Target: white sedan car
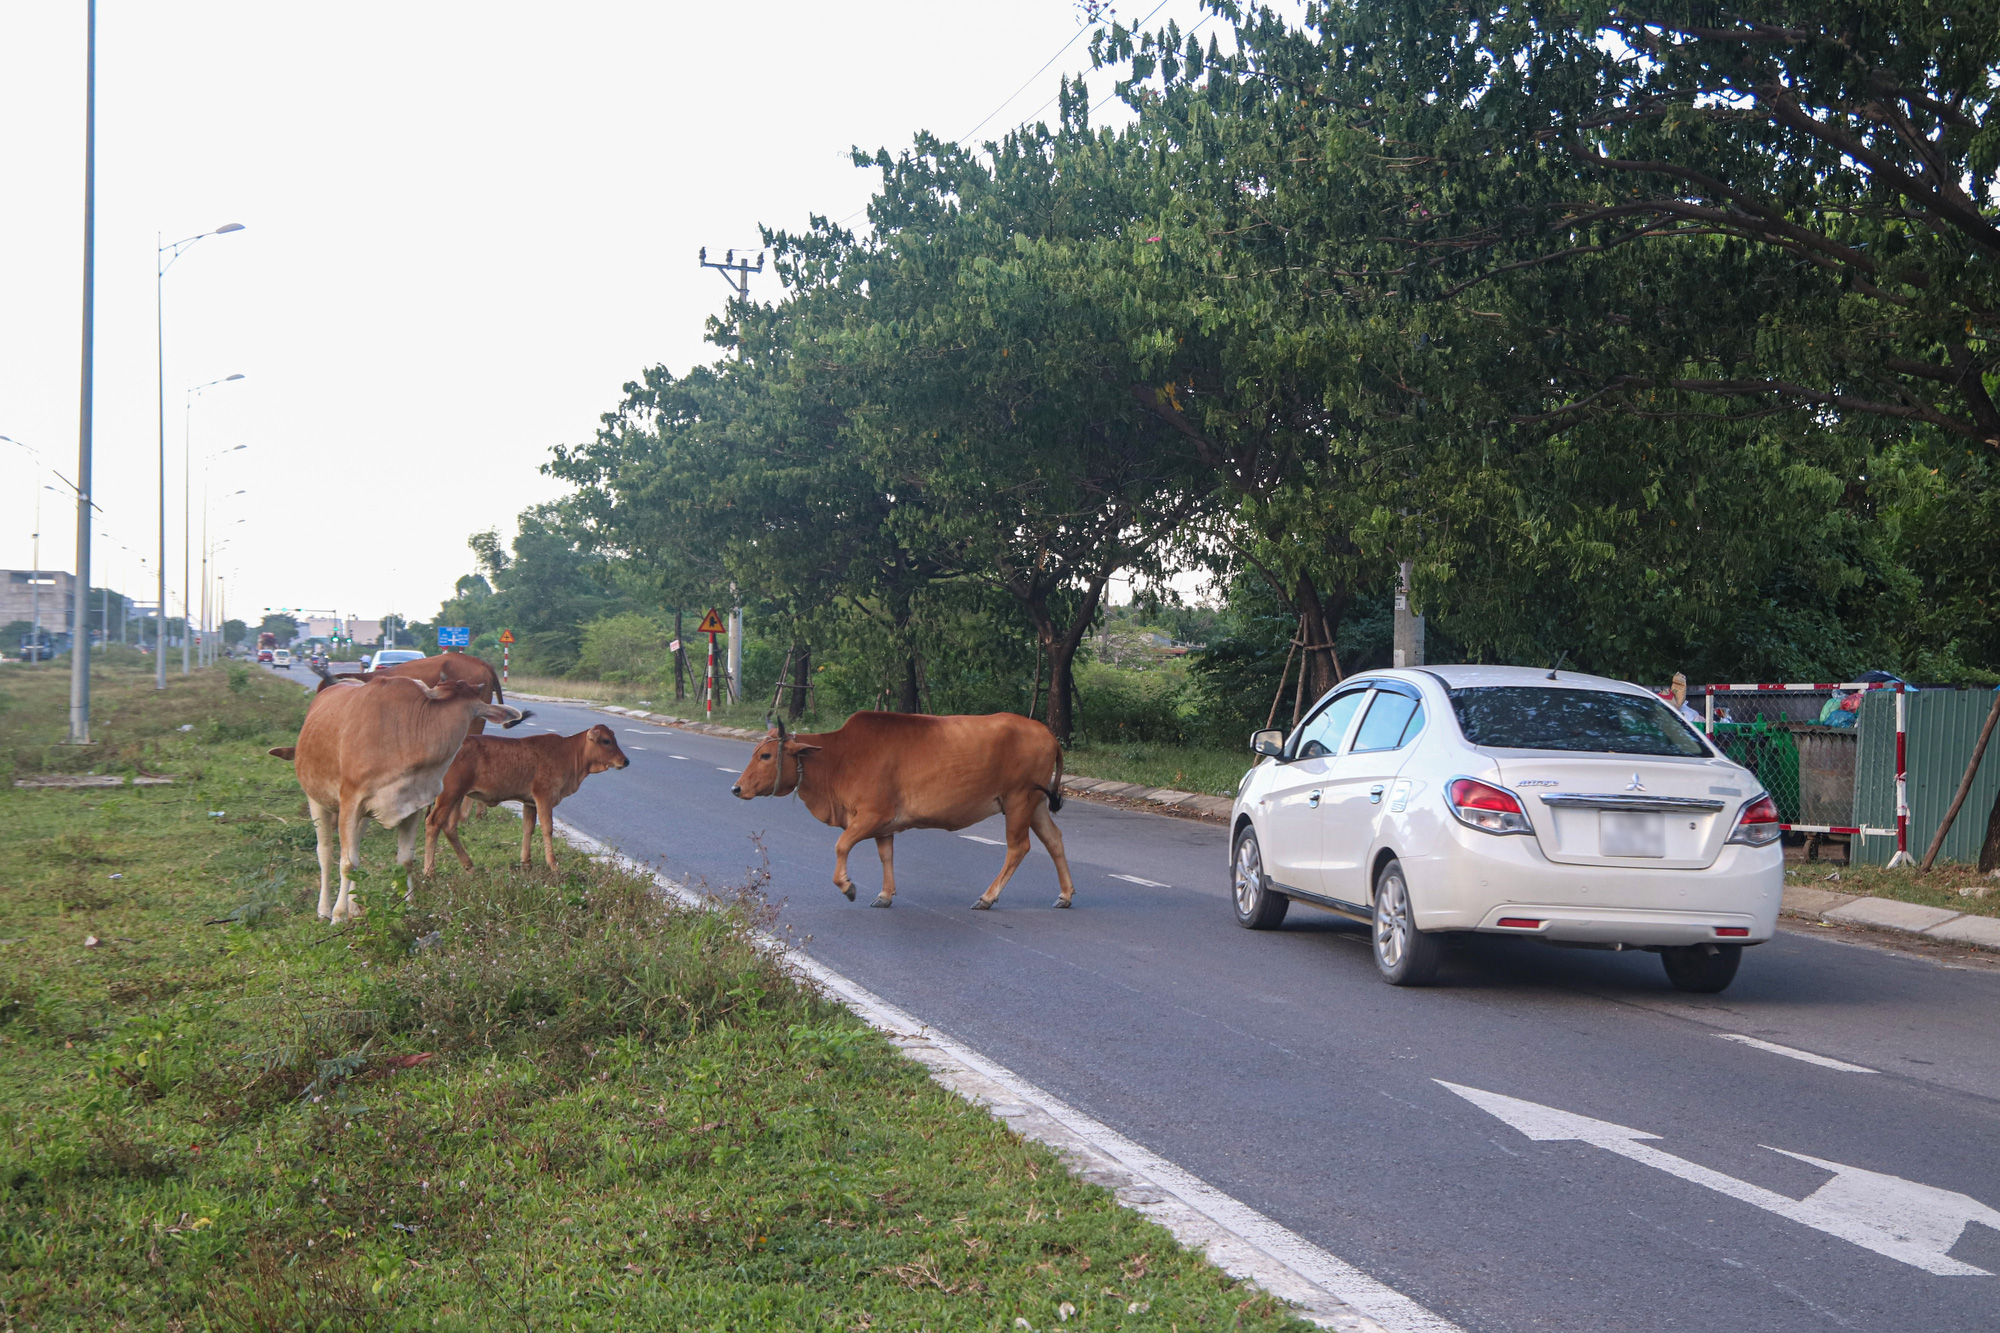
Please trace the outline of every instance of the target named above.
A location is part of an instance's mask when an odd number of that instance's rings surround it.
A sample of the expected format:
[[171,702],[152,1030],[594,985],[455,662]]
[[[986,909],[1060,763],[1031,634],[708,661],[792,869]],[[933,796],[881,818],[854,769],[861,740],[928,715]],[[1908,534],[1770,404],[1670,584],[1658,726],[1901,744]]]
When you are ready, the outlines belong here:
[[1433,978],[1451,935],[1467,932],[1522,936],[1567,946],[1656,951],[1675,988],[1719,992],[1734,978],[1743,947],[1772,938],[1785,877],[1778,811],[1754,774],[1728,759],[1659,699],[1638,686],[1596,677],[1516,667],[1441,666],[1371,672],[1349,678],[1321,699],[1289,738],[1274,730],[1255,733],[1251,749],[1265,758],[1242,779],[1232,814],[1233,903],[1239,925],[1274,929],[1295,899],[1371,925],[1376,965],[1392,985],[1424,984]]

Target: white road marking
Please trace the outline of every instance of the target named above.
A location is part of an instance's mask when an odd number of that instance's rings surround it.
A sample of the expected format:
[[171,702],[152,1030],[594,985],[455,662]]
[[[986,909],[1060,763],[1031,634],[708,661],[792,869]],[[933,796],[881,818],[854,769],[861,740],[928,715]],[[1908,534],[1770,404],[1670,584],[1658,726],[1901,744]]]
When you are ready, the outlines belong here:
[[639,751],[643,752],[646,751],[647,747],[641,747],[634,745],[630,745],[625,747],[635,751]]
[[965,839],[988,845],[1001,846],[1005,845],[1004,841],[978,835],[962,834],[958,835]]
[[1132,883],[1144,887],[1163,888],[1172,887],[1167,884],[1136,876],[1119,873],[1112,873],[1109,877]]
[[1833,1172],[1836,1177],[1800,1201],[1636,1142],[1661,1136],[1494,1093],[1437,1080],[1444,1087],[1508,1123],[1533,1141],[1580,1140],[1936,1275],[1993,1275],[1948,1256],[1967,1222],[1978,1221],[2000,1230],[2000,1213],[1968,1195],[1776,1148],[1769,1149]]
[[1880,1071],[1741,1034],[1715,1033],[1717,1037],[1758,1049],[1838,1071],[1874,1074]]
[[[1366,1273],[981,1055],[945,1036],[786,943],[764,935],[761,943],[789,966],[835,996],[927,1069],[940,1084],[997,1112],[1025,1109],[1028,1114],[1008,1117],[1012,1129],[1069,1157],[1077,1174],[1112,1189],[1119,1203],[1161,1224],[1183,1244],[1200,1250],[1217,1266],[1303,1308],[1299,1313],[1317,1325],[1360,1333],[1464,1333],[1461,1328]],[[558,818],[553,823],[562,837],[588,854],[602,855],[632,873],[650,876],[665,892],[691,907],[711,906],[712,902],[663,874],[615,852]]]
[[677,760],[681,760],[685,761],[688,760],[688,756],[676,754],[672,754],[670,757]]

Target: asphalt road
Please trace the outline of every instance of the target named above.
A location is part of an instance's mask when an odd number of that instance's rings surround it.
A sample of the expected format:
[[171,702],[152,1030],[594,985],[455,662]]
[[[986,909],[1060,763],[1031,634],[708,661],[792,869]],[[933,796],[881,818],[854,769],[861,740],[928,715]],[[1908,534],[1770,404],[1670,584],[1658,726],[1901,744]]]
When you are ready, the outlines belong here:
[[[998,821],[963,831],[906,833],[897,840],[897,907],[869,909],[880,871],[868,843],[849,862],[861,894],[851,905],[830,885],[834,835],[795,800],[738,800],[728,790],[749,746],[561,705],[534,704],[534,725],[570,733],[600,721],[613,725],[633,764],[591,779],[559,812],[569,823],[673,874],[723,888],[742,879],[761,836],[781,919],[817,958],[1469,1330],[2000,1329],[2000,1277],[1934,1269],[2000,1270],[2000,1228],[1989,1206],[2000,1204],[2000,976],[1792,931],[1748,953],[1735,986],[1719,997],[1672,992],[1654,955],[1555,950],[1499,939],[1463,950],[1433,989],[1392,989],[1378,980],[1361,930],[1297,905],[1281,932],[1243,932],[1229,913],[1224,832],[1215,826],[1072,801],[1059,816],[1077,884],[1075,910],[1053,912],[1054,870],[1038,844],[990,914],[967,911],[1001,862]],[[1856,1242],[1846,1220],[1860,1216],[1914,1237],[1900,1260]],[[1742,1035],[1875,1071],[1851,1073],[1722,1037]],[[1534,1105],[1495,1113],[1445,1083]],[[1575,1131],[1536,1106],[1609,1123]]]

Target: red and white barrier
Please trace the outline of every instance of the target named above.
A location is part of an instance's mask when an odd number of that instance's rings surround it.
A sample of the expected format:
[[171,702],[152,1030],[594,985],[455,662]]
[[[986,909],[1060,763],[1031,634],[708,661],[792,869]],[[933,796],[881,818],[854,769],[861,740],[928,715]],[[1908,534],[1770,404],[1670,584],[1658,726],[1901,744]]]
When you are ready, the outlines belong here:
[[1780,824],[1787,831],[1842,834],[1861,837],[1894,835],[1897,841],[1897,851],[1888,863],[1889,868],[1915,863],[1908,849],[1908,819],[1906,752],[1906,686],[1896,681],[1835,683],[1740,683],[1712,684],[1699,687],[1704,695],[1704,731],[1714,736],[1716,692],[1862,692],[1889,688],[1896,692],[1895,828],[1882,828]]

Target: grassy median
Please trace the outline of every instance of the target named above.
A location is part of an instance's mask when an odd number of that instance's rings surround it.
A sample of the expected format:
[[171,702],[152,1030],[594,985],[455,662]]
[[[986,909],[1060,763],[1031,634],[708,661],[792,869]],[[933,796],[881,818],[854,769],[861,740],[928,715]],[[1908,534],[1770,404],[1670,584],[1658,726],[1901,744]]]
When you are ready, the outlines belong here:
[[747,892],[730,911],[695,913],[669,906],[641,879],[571,854],[562,873],[506,868],[519,827],[504,812],[464,828],[481,869],[419,884],[416,909],[400,911],[381,830],[367,841],[366,920],[342,931],[316,920],[312,832],[289,766],[262,754],[294,733],[303,701],[285,682],[224,665],[155,694],[139,669],[106,670],[97,691],[99,750],[59,747],[66,686],[58,672],[0,668],[0,761],[17,775],[88,770],[172,775],[170,786],[0,790],[0,1329],[783,1328],[844,1329],[1258,1329],[1294,1326],[1282,1306],[1227,1278],[923,1074],[845,1011],[794,985],[754,945],[762,904]]

